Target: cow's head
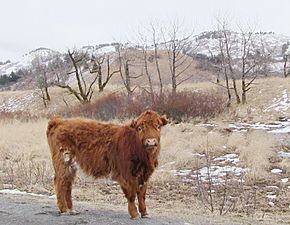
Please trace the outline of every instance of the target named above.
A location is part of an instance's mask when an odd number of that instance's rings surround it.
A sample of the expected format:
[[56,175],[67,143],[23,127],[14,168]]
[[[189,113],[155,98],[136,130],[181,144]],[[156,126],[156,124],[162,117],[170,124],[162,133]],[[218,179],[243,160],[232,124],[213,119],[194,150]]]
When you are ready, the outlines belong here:
[[161,127],[167,124],[168,120],[165,115],[161,116],[156,112],[151,110],[148,110],[143,113],[135,120],[132,121],[130,126],[135,129],[138,134],[139,137],[141,142],[146,150],[152,150],[157,149],[160,145],[160,135]]

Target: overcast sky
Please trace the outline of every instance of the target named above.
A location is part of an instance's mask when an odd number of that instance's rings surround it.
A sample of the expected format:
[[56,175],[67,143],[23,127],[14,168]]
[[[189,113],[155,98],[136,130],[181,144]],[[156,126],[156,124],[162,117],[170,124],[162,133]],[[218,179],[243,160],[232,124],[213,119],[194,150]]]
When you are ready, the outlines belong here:
[[166,23],[173,20],[183,21],[184,25],[198,33],[202,31],[214,29],[216,24],[216,17],[227,17],[234,23],[250,24],[255,27],[257,31],[272,31],[282,34],[290,35],[290,0],[177,0],[82,0],[2,0],[0,7],[1,32],[0,35],[0,62],[9,59],[13,61],[19,60],[23,54],[39,47],[45,47],[63,51],[70,47],[79,47],[83,45],[105,43],[115,41],[133,40],[141,26],[147,25],[152,21],[157,21],[160,23]]

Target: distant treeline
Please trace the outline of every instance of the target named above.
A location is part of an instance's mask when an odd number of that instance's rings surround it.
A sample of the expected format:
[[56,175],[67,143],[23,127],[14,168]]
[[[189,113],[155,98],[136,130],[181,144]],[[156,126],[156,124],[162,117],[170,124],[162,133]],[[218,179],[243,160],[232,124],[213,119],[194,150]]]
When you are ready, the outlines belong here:
[[20,78],[21,77],[20,74],[17,73],[17,75],[15,72],[11,72],[10,75],[5,75],[7,74],[0,76],[0,85],[4,85],[10,83],[18,81]]

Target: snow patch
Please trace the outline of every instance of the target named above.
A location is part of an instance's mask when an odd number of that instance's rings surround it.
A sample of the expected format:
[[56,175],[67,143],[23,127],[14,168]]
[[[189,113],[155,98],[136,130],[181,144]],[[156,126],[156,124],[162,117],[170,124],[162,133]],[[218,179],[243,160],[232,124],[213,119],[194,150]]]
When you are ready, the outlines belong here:
[[283,158],[290,158],[290,153],[288,152],[281,151],[277,153],[279,154],[278,155]]
[[268,106],[264,111],[266,112],[271,111],[273,110],[278,112],[282,112],[286,113],[290,108],[290,104],[289,95],[288,91],[285,88],[282,93],[282,97],[278,98],[274,98],[273,101],[272,105]]
[[26,94],[28,95],[18,97],[14,96],[9,98],[1,104],[0,105],[0,111],[9,112],[25,111],[34,100],[35,98],[35,94],[33,93]]
[[23,191],[21,191],[17,189],[2,189],[1,191],[0,189],[0,193],[5,194],[10,194],[23,195],[27,195],[37,197],[46,197],[51,198],[53,199],[57,197],[54,195],[49,196],[41,194],[37,194]]
[[191,154],[195,157],[205,157],[205,154],[195,153]]
[[184,176],[188,176],[192,170],[188,169],[182,169],[184,170],[180,170],[176,171],[175,175]]
[[279,132],[279,134],[286,133],[290,133],[290,127],[284,127],[284,128],[273,130],[268,132],[270,133],[274,133],[278,134]]
[[273,206],[276,205],[272,202],[268,202],[268,204],[271,206]]
[[160,168],[163,168],[167,166],[170,166],[176,163],[177,162],[174,161],[166,163],[165,164],[160,166]]
[[289,180],[289,178],[282,178],[281,181],[283,183],[287,183]]
[[[220,178],[224,177],[229,174],[230,175],[241,176],[242,173],[248,170],[240,167],[232,166],[224,166],[212,165],[214,166],[204,167],[198,170],[199,177],[202,181],[206,181],[210,178],[213,182],[220,182],[223,180]],[[196,175],[195,176],[196,178]]]
[[274,200],[278,197],[274,194],[268,194],[267,197],[269,200]]
[[282,170],[278,168],[275,168],[270,171],[275,174],[282,173]]
[[219,161],[230,162],[234,164],[237,164],[240,160],[237,154],[226,154],[226,155],[219,157],[213,159],[213,161]]
[[251,124],[247,123],[232,124],[234,123],[229,124],[229,129],[230,127],[233,131],[240,132],[247,132],[249,129],[264,130],[269,133],[275,133],[277,134],[282,133],[286,133],[290,132],[290,121],[288,120],[284,121],[275,121],[274,123],[268,124],[264,124],[259,122]]
[[271,189],[280,189],[278,188],[280,187],[276,186],[272,185],[274,186],[266,186],[266,188]]
[[[224,178],[227,176],[231,177],[228,179],[232,179],[234,177],[238,177],[248,170],[237,166],[240,160],[238,155],[236,154],[227,154],[222,156],[210,159],[212,160],[212,165],[203,167],[198,170],[194,171],[190,169],[188,169],[170,170],[170,172],[177,176],[183,177],[183,181],[190,182],[194,181],[191,179],[198,179],[205,182],[209,180],[209,179],[214,183],[222,183],[228,178]],[[205,155],[201,154],[195,154],[193,155],[198,156],[205,157]]]

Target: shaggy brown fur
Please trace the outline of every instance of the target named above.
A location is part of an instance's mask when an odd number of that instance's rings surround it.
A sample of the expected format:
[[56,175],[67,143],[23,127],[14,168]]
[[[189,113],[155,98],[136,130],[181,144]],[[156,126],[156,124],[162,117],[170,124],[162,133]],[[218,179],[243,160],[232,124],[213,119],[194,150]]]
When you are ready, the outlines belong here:
[[106,124],[91,120],[79,119],[61,119],[56,117],[49,121],[47,131],[47,137],[51,152],[54,169],[55,170],[54,183],[57,196],[57,204],[61,213],[72,213],[72,202],[71,195],[72,185],[79,166],[86,173],[96,178],[112,176],[112,179],[118,181],[128,201],[128,210],[132,219],[140,216],[135,205],[135,199],[137,195],[139,206],[139,211],[142,217],[147,216],[145,201],[145,196],[149,178],[158,164],[158,157],[160,150],[160,128],[168,123],[166,116],[161,116],[154,111],[148,110],[140,115],[137,119],[132,121],[130,125],[124,125]]

